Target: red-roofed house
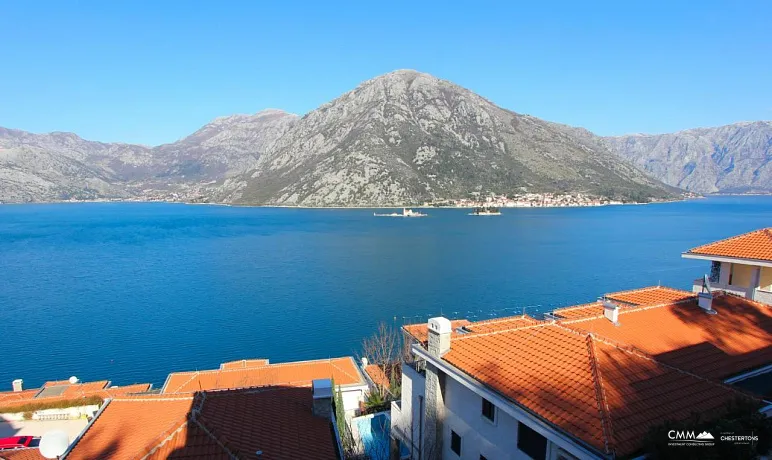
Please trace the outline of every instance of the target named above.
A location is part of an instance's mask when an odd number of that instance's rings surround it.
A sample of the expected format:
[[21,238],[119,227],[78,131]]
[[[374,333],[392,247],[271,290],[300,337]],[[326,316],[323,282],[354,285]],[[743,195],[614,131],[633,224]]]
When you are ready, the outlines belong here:
[[[419,326],[405,326],[406,335],[415,339],[411,349],[415,360],[402,366],[402,400],[391,405],[392,438],[416,455],[440,454],[441,458],[609,458],[639,454],[647,431],[669,419],[686,419],[695,412],[714,417],[721,414],[732,400],[743,399],[760,404],[771,390],[767,377],[772,370],[772,310],[768,306],[732,295],[713,295],[709,312],[692,293],[658,286],[603,295],[604,301],[556,310],[542,322],[526,316],[479,322],[451,322],[444,318],[432,318],[425,328],[426,338],[412,334]],[[608,308],[618,310],[610,316]]]
[[264,387],[206,391],[189,394],[165,394],[115,398],[107,402],[83,433],[70,447],[62,458],[70,460],[114,458],[119,459],[161,459],[174,458],[197,459],[220,459],[251,458],[263,460],[288,459],[342,459],[342,451],[333,409],[330,382],[315,380],[312,385],[303,387]]
[[[772,228],[765,228],[703,245],[692,249],[682,254],[684,258],[707,260],[711,262],[711,268],[708,277],[711,290],[725,291],[767,304],[772,306]],[[703,277],[694,281],[694,291],[699,292],[703,290]]]

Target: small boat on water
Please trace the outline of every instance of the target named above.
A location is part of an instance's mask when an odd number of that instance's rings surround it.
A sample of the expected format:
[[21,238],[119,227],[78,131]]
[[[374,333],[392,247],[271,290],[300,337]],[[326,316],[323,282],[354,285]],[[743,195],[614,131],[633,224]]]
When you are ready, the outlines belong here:
[[396,212],[387,214],[382,214],[374,213],[373,215],[377,217],[424,217],[428,215],[426,214],[415,211],[411,209],[403,208],[401,213]]
[[502,215],[498,207],[482,206],[484,207],[478,207],[474,208],[473,212],[469,213],[469,215],[474,216],[495,216]]

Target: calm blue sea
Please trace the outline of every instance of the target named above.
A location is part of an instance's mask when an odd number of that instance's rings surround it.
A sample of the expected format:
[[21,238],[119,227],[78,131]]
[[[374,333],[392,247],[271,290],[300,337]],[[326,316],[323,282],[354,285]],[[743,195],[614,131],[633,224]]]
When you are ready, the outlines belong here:
[[433,209],[422,219],[374,218],[371,210],[313,210],[150,204],[0,205],[0,388],[9,390],[12,378],[24,378],[26,387],[75,375],[84,380],[109,379],[116,385],[148,381],[160,386],[170,371],[212,368],[227,360],[264,356],[274,362],[355,354],[363,337],[372,333],[380,320],[398,326],[407,321],[423,321],[436,314],[477,318],[539,310],[592,301],[605,292],[661,283],[685,289],[708,269],[706,262],[682,260],[679,253],[695,245],[772,224],[772,197],[718,197],[701,200],[656,205],[561,209],[504,209],[501,217],[469,217],[463,209]]

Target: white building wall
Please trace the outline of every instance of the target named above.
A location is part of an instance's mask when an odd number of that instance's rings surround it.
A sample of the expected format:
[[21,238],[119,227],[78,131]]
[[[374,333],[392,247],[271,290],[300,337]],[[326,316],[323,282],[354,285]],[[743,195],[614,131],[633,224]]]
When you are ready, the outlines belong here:
[[421,415],[420,413],[422,406],[421,400],[425,397],[425,376],[419,373],[405,363],[402,367],[401,402],[399,410],[393,406],[391,417],[392,431],[394,431],[395,438],[403,440],[407,446],[412,452],[414,458],[418,458],[418,452],[420,448],[421,431],[420,426]]
[[529,459],[529,457],[517,449],[517,440],[518,422],[512,417],[497,408],[495,422],[491,423],[488,419],[482,416],[482,397],[476,394],[451,378],[447,378],[445,386],[445,413],[443,451],[442,458],[447,459],[459,458],[451,449],[451,429],[462,437],[461,450],[461,458],[478,459],[481,454],[490,460]]
[[344,409],[347,415],[353,416],[359,408],[360,401],[364,401],[365,393],[368,388],[365,384],[362,386],[348,387],[344,386],[340,386]]

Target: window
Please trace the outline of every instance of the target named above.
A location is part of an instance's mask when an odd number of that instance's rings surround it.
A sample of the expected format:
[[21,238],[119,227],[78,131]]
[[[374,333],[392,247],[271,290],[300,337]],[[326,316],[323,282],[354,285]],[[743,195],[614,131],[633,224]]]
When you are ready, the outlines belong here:
[[518,428],[517,448],[535,460],[544,460],[546,456],[547,443],[547,439],[529,427],[519,422]]
[[460,457],[461,455],[461,438],[455,431],[451,430],[451,449],[454,453]]
[[494,423],[495,420],[495,406],[491,402],[484,398],[482,398],[482,416]]

